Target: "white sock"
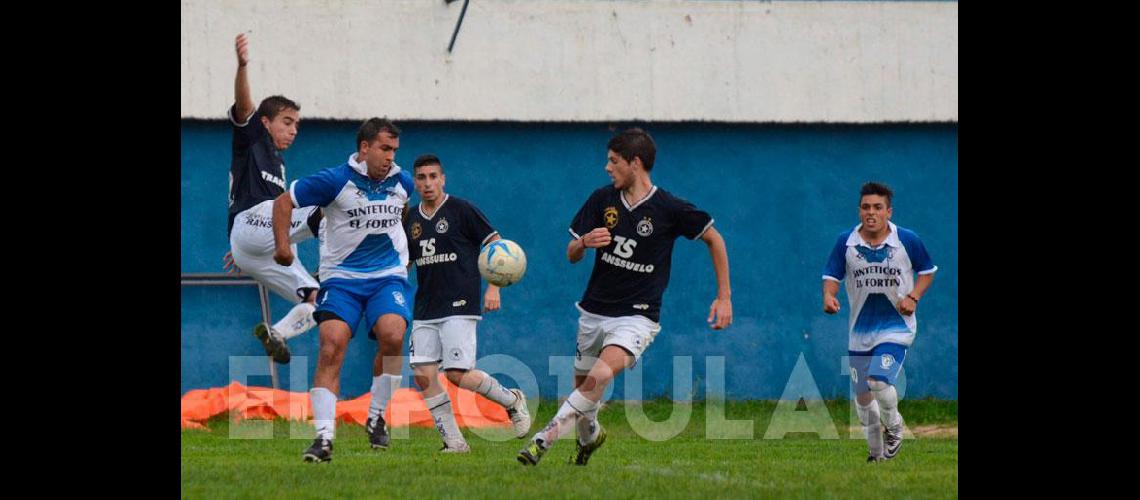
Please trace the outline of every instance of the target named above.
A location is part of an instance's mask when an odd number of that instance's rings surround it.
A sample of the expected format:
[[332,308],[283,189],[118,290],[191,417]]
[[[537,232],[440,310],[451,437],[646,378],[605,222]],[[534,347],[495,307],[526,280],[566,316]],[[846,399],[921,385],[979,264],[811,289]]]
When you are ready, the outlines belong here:
[[505,408],[509,408],[517,402],[517,396],[512,392],[504,387],[494,378],[482,371],[483,379],[474,391],[478,393]]
[[402,377],[397,375],[382,374],[373,378],[373,383],[371,389],[372,398],[368,414],[369,418],[375,418],[383,413],[394,392],[401,383]]
[[310,390],[310,397],[316,431],[319,437],[330,440],[334,439],[335,435],[335,417],[337,397],[332,392],[325,388],[318,387]]
[[598,403],[588,399],[576,389],[569,396],[559,409],[555,416],[544,429],[535,434],[533,439],[545,448],[549,448],[560,438],[572,430],[578,420],[583,414],[592,412],[596,414]]
[[433,397],[425,398],[425,402],[435,422],[437,428],[444,442],[448,444],[465,441],[458,427],[452,408],[451,402],[446,390]]
[[872,400],[867,406],[862,406],[856,400],[856,408],[860,421],[863,425],[868,443],[869,455],[878,457],[883,455],[883,437],[880,425],[880,409],[876,400]]
[[889,385],[884,389],[874,392],[875,398],[880,409],[882,423],[892,430],[896,430],[902,423],[901,416],[897,410],[898,399],[896,390],[893,385]]
[[272,327],[274,331],[278,332],[285,340],[289,339],[307,331],[317,324],[313,316],[316,307],[312,304],[307,302],[302,302],[292,308],[290,312]]

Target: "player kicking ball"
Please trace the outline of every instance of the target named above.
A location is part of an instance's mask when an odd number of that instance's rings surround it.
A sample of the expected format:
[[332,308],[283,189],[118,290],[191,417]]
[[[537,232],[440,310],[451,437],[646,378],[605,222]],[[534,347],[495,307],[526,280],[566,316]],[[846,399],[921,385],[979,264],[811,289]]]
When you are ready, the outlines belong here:
[[444,192],[446,178],[439,157],[428,154],[417,158],[413,165],[413,178],[422,202],[412,209],[407,221],[406,232],[409,237],[410,262],[416,266],[418,288],[416,293],[409,356],[416,383],[422,391],[444,445],[441,451],[447,453],[465,453],[471,450],[458,427],[448,394],[439,382],[438,373],[441,368],[450,382],[460,387],[480,394],[506,409],[518,438],[525,438],[531,423],[525,396],[519,389],[507,389],[489,374],[475,368],[476,352],[476,329],[484,307],[488,313],[500,309],[500,288],[489,283],[480,303],[481,277],[477,263],[481,247],[501,238],[482,212],[471,203]]

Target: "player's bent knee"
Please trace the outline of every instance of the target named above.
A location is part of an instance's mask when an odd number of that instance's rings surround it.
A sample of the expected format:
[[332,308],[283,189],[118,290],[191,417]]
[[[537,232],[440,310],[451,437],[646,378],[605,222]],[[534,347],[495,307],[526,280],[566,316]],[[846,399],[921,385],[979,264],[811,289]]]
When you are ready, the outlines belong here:
[[345,347],[339,344],[331,342],[326,342],[321,344],[319,351],[319,355],[322,360],[329,361],[338,361],[344,358],[345,351]]
[[867,383],[871,391],[878,392],[887,389],[891,385],[884,381],[874,379],[870,379]]
[[413,378],[417,386],[420,390],[425,390],[429,388],[431,380],[431,376],[426,374],[416,373]]
[[457,386],[460,386],[464,376],[468,373],[466,370],[449,369],[445,371],[445,375],[448,381]]
[[592,374],[587,375],[578,388],[581,392],[591,392],[601,386],[603,386],[609,382],[609,378],[604,375],[597,375],[592,373]]
[[375,333],[375,337],[380,349],[378,355],[387,356],[399,356],[402,351],[403,343],[403,336],[402,332],[381,331]]

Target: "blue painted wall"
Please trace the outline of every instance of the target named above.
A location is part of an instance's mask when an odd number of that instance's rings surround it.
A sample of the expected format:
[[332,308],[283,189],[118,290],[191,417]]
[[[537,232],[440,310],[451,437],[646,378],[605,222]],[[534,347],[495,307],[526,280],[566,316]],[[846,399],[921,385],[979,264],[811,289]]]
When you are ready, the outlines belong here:
[[[705,356],[726,357],[725,391],[730,398],[779,398],[802,352],[823,397],[847,395],[847,381],[840,369],[847,342],[847,301],[842,293],[843,313],[833,317],[821,313],[820,278],[822,267],[838,233],[857,224],[858,187],[867,180],[885,181],[896,190],[894,222],[917,231],[941,270],[919,309],[919,335],[906,361],[906,397],[958,398],[958,125],[805,126],[738,124],[648,124],[659,148],[652,181],[711,213],[727,243],[731,267],[735,321],[730,329],[715,333],[704,324],[716,283],[705,244],[678,239],[671,282],[663,299],[662,331],[635,370],[642,370],[647,397],[672,391],[672,356],[693,356],[694,378],[705,380]],[[475,202],[505,237],[519,242],[528,253],[529,269],[523,282],[503,291],[504,310],[486,316],[479,331],[479,355],[508,354],[524,361],[533,369],[544,398],[559,392],[547,356],[573,356],[577,313],[573,305],[585,288],[593,256],[574,266],[565,261],[568,222],[592,190],[606,183],[604,146],[614,131],[606,124],[434,123],[404,122],[397,162],[409,167],[416,156],[429,151],[440,156],[447,170],[447,191]],[[230,132],[226,122],[181,122],[181,267],[183,272],[218,272],[228,246],[225,231]],[[182,287],[181,390],[225,385],[229,380],[228,357],[264,354],[249,330],[260,317],[255,287]],[[304,121],[296,144],[285,153],[289,181],[344,162],[353,149],[356,122]],[[359,328],[342,373],[342,397],[355,397],[368,391],[374,345]],[[311,356],[306,380],[311,380],[317,346],[315,330],[289,342],[295,356]],[[301,262],[315,271],[318,260],[315,240],[301,244]],[[275,319],[288,310],[288,303],[275,297],[272,303]],[[623,382],[619,377],[613,397],[624,398]],[[246,380],[246,384],[269,385],[267,377]],[[288,389],[289,371],[283,366],[280,378]]]

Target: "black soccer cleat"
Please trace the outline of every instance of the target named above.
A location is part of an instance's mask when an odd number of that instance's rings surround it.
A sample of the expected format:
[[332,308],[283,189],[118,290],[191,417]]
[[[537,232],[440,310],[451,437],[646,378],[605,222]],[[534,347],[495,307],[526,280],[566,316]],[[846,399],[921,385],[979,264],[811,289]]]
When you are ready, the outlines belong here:
[[389,447],[390,437],[387,431],[385,422],[381,414],[375,418],[369,418],[366,423],[366,430],[370,444],[373,449],[386,449]]
[[267,355],[271,357],[276,362],[282,364],[289,364],[291,357],[290,352],[283,338],[265,323],[260,323],[253,329],[253,335],[260,341],[264,348]]
[[[574,465],[586,466],[593,452],[595,451],[603,445],[606,439],[606,432],[604,428],[600,428],[597,436],[593,442],[586,445],[583,445],[576,440],[577,448],[577,455],[574,461]],[[600,423],[596,424],[600,427]]]
[[330,440],[317,437],[309,448],[304,452],[303,457],[304,461],[313,463],[330,462],[332,459],[333,442]]

